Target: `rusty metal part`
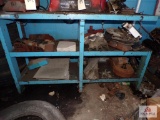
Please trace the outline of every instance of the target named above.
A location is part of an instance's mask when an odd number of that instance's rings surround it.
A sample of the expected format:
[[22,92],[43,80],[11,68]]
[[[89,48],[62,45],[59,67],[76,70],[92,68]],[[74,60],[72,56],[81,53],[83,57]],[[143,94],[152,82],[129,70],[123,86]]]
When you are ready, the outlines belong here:
[[86,36],[90,36],[92,34],[100,33],[104,33],[104,29],[99,29],[97,30],[93,29],[93,26],[90,26],[88,30],[88,33],[85,34],[85,38]]
[[110,41],[109,40],[108,45],[119,50],[126,51],[132,50],[132,47],[129,45],[127,45],[123,43],[116,41]]
[[11,0],[7,2],[3,8],[3,11],[12,12],[25,12],[26,10],[25,5],[26,4],[22,2],[22,0],[13,1]]
[[40,39],[38,40],[43,40],[47,39],[55,42],[55,39],[51,36],[48,34],[30,34],[29,37],[29,39],[33,40]]
[[[26,12],[26,8],[24,0],[8,0],[5,4],[3,8],[3,11],[10,12]],[[40,0],[36,0],[36,6],[39,6],[40,2]]]
[[28,52],[31,51],[29,52],[34,51],[54,51],[56,50],[55,45],[56,44],[52,41],[47,39],[43,40],[36,40],[25,39],[21,40],[18,40],[14,42],[14,45],[15,51],[22,52],[26,52],[24,51]]
[[[111,38],[109,39],[120,41],[126,44],[128,44],[132,45],[136,42],[139,42],[139,38],[134,38],[131,34],[127,33],[129,32],[121,28],[115,29],[117,28],[109,28],[105,30],[107,31],[106,32],[105,35],[106,33],[105,37],[107,41],[107,38]],[[110,34],[107,34],[108,33]]]
[[128,62],[128,58],[126,57],[114,57],[116,58],[112,58],[112,59],[116,65],[121,65],[129,63]]
[[130,9],[126,8],[128,9],[122,9],[120,13],[122,14],[129,15],[134,15],[135,13],[135,9]]
[[133,76],[134,74],[134,70],[130,64],[116,64],[115,60],[113,58],[112,61],[112,66],[114,74],[120,77],[127,78],[129,78]]
[[28,45],[21,41],[17,41],[15,42],[14,43],[14,50],[17,52],[29,52],[33,51],[38,52],[43,51],[43,49],[39,47],[35,46],[31,45],[33,46]]

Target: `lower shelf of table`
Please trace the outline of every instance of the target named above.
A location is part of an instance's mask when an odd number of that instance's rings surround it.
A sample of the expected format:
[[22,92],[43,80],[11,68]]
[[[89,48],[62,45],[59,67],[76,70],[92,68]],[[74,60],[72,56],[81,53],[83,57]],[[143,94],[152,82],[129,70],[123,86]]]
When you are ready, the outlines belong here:
[[122,79],[105,79],[91,80],[84,80],[80,81],[78,80],[35,80],[21,81],[18,83],[21,85],[28,85],[43,84],[68,84],[81,83],[79,82],[86,83],[98,83],[113,82],[134,82],[139,80],[139,78],[124,78]]

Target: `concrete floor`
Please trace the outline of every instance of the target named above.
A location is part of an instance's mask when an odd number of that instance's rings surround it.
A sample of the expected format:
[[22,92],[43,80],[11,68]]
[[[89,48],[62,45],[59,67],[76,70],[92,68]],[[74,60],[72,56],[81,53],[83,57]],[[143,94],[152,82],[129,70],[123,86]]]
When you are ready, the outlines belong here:
[[[125,98],[124,100],[120,100],[115,96],[112,97],[108,96],[108,90],[106,87],[102,87],[101,88],[99,84],[87,84],[85,85],[82,93],[78,93],[78,87],[75,83],[74,85],[48,85],[30,86],[26,87],[26,89],[21,95],[17,93],[15,88],[13,87],[7,87],[5,90],[4,88],[0,90],[1,95],[0,102],[0,110],[1,110],[13,104],[15,104],[22,101],[29,100],[42,100],[47,101],[51,103],[57,107],[67,119],[68,120],[117,120],[121,118],[128,118],[137,108],[140,102],[140,101],[137,97],[132,94],[132,92],[128,86],[122,86],[122,92],[125,93]],[[101,100],[100,97],[103,93],[106,97],[106,100],[104,101]],[[50,97],[49,92],[51,92],[54,91],[55,95],[51,96]]]

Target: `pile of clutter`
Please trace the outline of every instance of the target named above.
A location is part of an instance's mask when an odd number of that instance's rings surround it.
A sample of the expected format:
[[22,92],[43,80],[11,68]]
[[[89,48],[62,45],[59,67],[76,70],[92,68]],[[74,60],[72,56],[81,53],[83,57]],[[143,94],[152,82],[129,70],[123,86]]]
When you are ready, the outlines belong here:
[[128,23],[124,23],[123,26],[123,28],[110,28],[106,29],[105,35],[105,39],[107,40],[109,46],[110,46],[119,50],[126,51],[133,50],[137,50],[141,49],[141,46],[139,41],[142,36],[141,35],[133,26],[132,24]]
[[14,41],[14,50],[17,52],[37,52],[44,51],[46,52],[51,51],[55,51],[55,39],[51,36],[48,34],[31,34],[29,37],[29,38],[18,39]]
[[135,10],[128,7],[125,3],[126,0],[108,0],[109,13],[110,12],[111,13],[118,14],[116,13],[127,14],[134,14],[135,12]]

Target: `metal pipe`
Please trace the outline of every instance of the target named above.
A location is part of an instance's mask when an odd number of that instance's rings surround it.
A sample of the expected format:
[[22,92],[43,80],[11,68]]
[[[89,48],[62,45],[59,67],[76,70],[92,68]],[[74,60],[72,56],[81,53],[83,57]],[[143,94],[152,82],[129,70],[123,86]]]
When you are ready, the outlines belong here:
[[140,8],[141,2],[141,0],[138,0],[137,7],[136,6],[136,11],[135,11],[137,14]]
[[[142,0],[138,0],[135,13],[138,13],[139,9],[140,9],[141,1]],[[134,21],[133,26],[135,25],[136,21]]]

